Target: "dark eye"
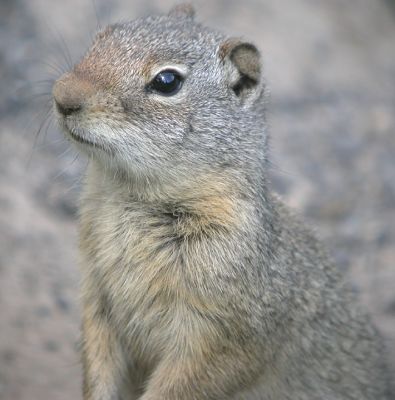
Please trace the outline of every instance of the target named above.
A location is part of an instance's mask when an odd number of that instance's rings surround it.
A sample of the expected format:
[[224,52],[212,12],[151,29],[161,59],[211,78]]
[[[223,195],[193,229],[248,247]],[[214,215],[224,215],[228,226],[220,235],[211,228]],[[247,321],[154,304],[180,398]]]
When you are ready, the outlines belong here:
[[172,70],[165,70],[158,73],[155,77],[150,84],[150,88],[159,93],[168,96],[175,95],[181,88],[183,80],[182,76],[176,71]]

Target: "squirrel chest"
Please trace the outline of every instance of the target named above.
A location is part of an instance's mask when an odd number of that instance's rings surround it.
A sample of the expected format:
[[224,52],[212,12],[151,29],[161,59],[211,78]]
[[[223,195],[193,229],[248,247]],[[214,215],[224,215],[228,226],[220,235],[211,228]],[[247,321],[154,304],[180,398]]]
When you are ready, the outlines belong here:
[[[203,317],[208,319],[222,314],[228,300],[225,296],[218,293],[216,281],[220,275],[217,265],[221,259],[215,244],[216,235],[228,234],[218,221],[202,221],[201,217],[174,206],[155,208],[136,202],[126,202],[107,195],[104,200],[96,199],[97,193],[88,195],[83,199],[81,211],[80,240],[85,280],[84,291],[93,293],[85,298],[102,302],[99,307],[111,325],[117,328],[119,336],[128,339],[134,353],[145,352],[140,356],[145,359],[147,354],[159,354],[168,345],[176,333],[180,341],[182,336],[191,337],[189,330],[195,330],[203,324],[199,323]],[[227,251],[221,237],[218,246],[223,252]]]

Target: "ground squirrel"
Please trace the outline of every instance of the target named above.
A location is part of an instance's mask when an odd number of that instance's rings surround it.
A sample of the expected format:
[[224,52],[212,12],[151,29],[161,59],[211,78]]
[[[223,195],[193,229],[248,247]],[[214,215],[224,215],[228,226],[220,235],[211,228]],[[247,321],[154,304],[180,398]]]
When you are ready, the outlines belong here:
[[167,15],[144,17],[131,22],[111,25],[98,34],[91,48],[77,65],[54,84],[53,93],[58,119],[66,134],[90,159],[80,210],[80,243],[82,274],[84,400],[140,399],[145,400],[184,400],[243,399],[247,400],[390,399],[389,374],[384,362],[381,341],[365,314],[361,312],[338,272],[312,234],[272,193],[267,177],[267,134],[264,120],[265,96],[259,52],[254,45],[238,38],[231,38],[195,22],[191,6],[179,5]]

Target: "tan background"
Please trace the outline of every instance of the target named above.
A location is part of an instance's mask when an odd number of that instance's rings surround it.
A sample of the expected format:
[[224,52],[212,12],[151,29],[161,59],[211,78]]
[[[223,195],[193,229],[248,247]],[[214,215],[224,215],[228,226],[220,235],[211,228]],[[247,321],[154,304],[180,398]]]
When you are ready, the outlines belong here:
[[[395,2],[382,0],[212,0],[197,2],[198,18],[227,32],[251,38],[262,50],[266,76],[271,93],[268,116],[272,137],[273,183],[287,203],[299,210],[325,240],[339,267],[346,271],[361,299],[386,337],[391,361],[395,365],[395,23]],[[0,0],[0,399],[12,400],[27,399],[57,400],[80,399],[80,367],[77,346],[79,331],[76,207],[81,177],[87,161],[77,157],[46,114],[51,83],[38,81],[54,78],[67,69],[68,57],[65,42],[75,62],[89,44],[97,25],[121,19],[126,20],[151,12],[167,11],[172,1],[38,0]],[[36,145],[33,138],[43,123]]]

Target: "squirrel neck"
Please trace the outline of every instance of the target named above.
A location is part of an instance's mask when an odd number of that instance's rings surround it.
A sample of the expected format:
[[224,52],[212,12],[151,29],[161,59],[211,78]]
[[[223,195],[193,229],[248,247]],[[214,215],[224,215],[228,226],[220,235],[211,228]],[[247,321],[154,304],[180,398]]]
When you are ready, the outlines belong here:
[[[214,171],[200,171],[194,174],[188,173],[188,178],[178,175],[178,179],[157,181],[155,178],[133,179],[126,177],[122,174],[112,174],[97,162],[92,159],[87,172],[87,183],[82,201],[96,199],[98,205],[104,202],[115,206],[144,208],[156,213],[166,215],[172,215],[180,220],[187,221],[183,229],[194,234],[195,228],[203,229],[216,227],[220,229],[231,230],[238,227],[245,227],[265,213],[259,208],[265,195],[266,180],[262,177],[261,184],[257,185],[256,177],[246,177],[235,170],[225,169]],[[262,204],[269,204],[265,200]]]

